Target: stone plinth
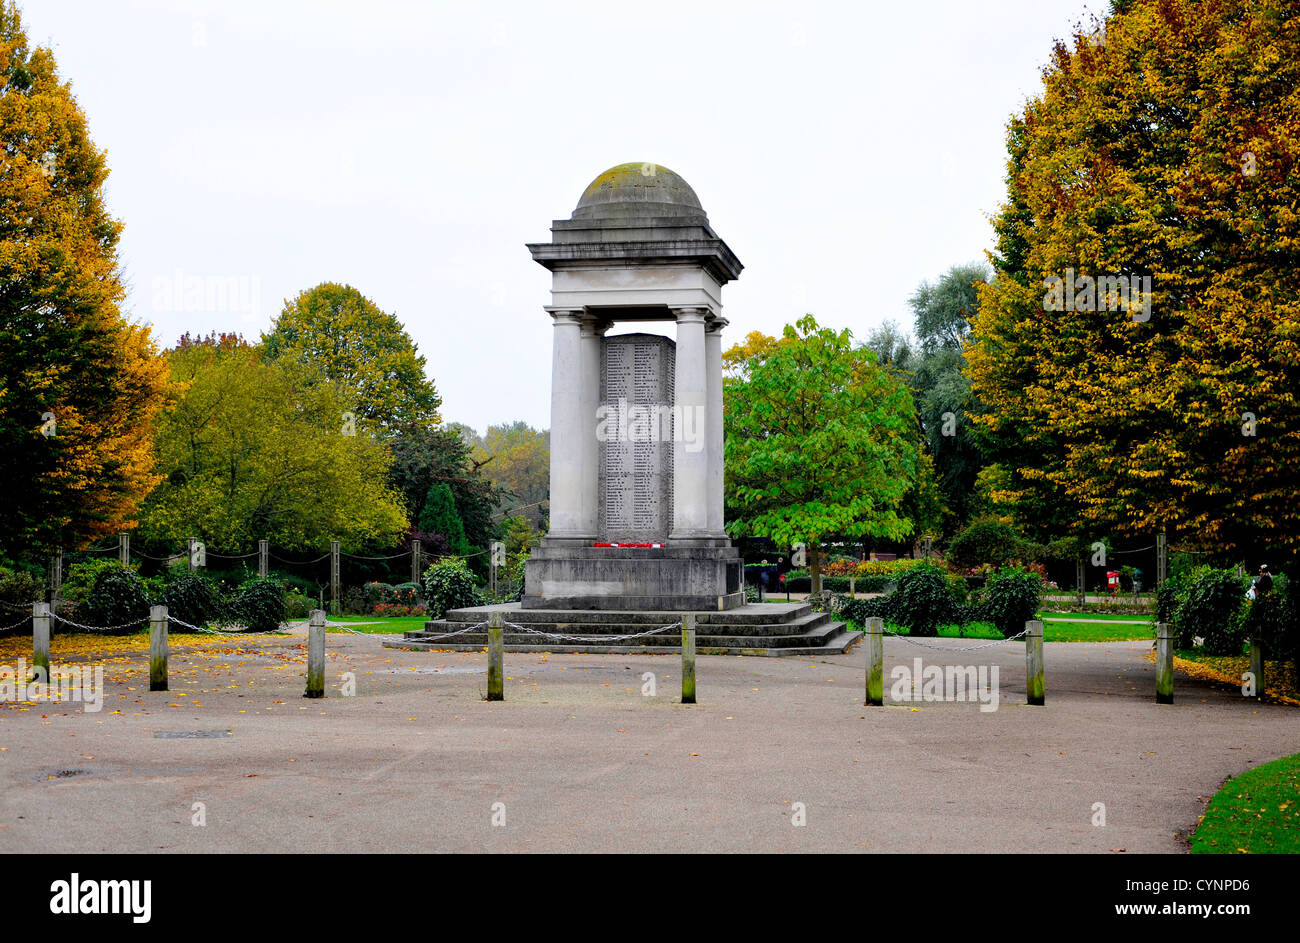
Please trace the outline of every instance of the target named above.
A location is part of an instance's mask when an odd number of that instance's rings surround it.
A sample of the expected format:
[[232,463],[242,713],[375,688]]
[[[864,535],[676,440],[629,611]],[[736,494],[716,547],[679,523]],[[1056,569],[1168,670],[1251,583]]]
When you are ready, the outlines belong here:
[[741,578],[742,558],[736,547],[674,547],[650,548],[554,547],[542,546],[535,550],[528,561],[522,608],[535,609],[706,611],[725,611],[745,604]]

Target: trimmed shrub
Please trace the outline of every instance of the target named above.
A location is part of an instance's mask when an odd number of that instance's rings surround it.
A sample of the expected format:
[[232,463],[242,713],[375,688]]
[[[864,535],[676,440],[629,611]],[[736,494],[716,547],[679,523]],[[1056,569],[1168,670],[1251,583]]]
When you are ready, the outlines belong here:
[[[1033,619],[1039,608],[1042,580],[1038,574],[1018,567],[1000,569],[988,579],[982,604],[963,614],[967,621],[989,621],[1006,637],[1022,632],[1026,622]],[[968,618],[976,612],[976,618]]]
[[147,628],[151,602],[142,582],[136,571],[116,565],[98,572],[90,593],[76,609],[76,621],[93,626],[122,627],[115,630],[116,634],[123,634]]
[[214,586],[204,577],[189,573],[173,577],[163,591],[162,602],[168,609],[168,614],[189,624],[202,627],[222,613],[223,602]]
[[255,578],[240,585],[229,607],[229,618],[242,624],[252,631],[263,632],[278,630],[286,616],[286,596],[284,586],[276,580]]
[[950,564],[966,570],[986,563],[998,567],[1004,566],[1025,554],[1025,544],[1010,526],[994,520],[973,522],[951,540],[946,557]]
[[424,575],[428,614],[435,619],[442,619],[448,610],[484,605],[483,595],[476,586],[471,572],[464,559],[452,557],[439,561],[428,568]]
[[309,618],[312,610],[317,608],[317,600],[295,590],[291,590],[285,595],[286,613],[286,618],[296,620]]
[[100,573],[122,568],[119,560],[115,558],[109,559],[100,558],[81,561],[69,566],[64,580],[60,588],[60,598],[76,604],[84,602],[90,595]]
[[44,583],[33,574],[23,570],[17,570],[6,567],[0,567],[0,600],[13,606],[26,607],[44,598]]
[[1205,651],[1212,655],[1236,655],[1241,653],[1244,640],[1242,625],[1247,603],[1245,596],[1246,582],[1231,569],[1207,569],[1194,576],[1187,587],[1177,611],[1175,622],[1179,647],[1191,648],[1194,637],[1203,637]]
[[912,635],[921,636],[935,636],[939,626],[954,621],[956,608],[945,572],[938,567],[926,566],[911,569],[899,578],[897,591],[884,598],[889,599],[888,616],[895,623],[908,627]]

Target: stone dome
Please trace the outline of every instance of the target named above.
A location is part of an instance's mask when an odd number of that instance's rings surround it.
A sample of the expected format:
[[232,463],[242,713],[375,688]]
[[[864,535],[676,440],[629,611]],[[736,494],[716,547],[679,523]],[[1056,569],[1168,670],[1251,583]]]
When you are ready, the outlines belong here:
[[572,215],[572,220],[601,219],[673,217],[681,216],[706,217],[705,211],[694,191],[681,176],[661,165],[635,162],[618,165],[597,176],[585,190]]

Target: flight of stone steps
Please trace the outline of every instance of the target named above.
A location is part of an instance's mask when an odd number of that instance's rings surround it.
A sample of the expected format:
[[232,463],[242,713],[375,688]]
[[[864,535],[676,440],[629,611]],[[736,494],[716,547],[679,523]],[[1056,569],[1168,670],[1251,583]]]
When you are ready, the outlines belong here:
[[[448,638],[437,637],[487,621],[493,612],[500,612],[506,622],[550,633],[610,638],[579,642],[547,638],[506,626],[502,637],[507,652],[557,652],[670,653],[681,649],[680,627],[632,639],[618,639],[680,621],[677,614],[654,611],[549,610],[522,609],[517,603],[450,610],[442,620],[429,621],[423,630],[407,632],[403,639],[384,642],[386,647],[413,650],[477,651],[487,646],[487,626]],[[808,603],[753,603],[725,612],[696,612],[696,649],[698,654],[727,654],[771,656],[843,653],[863,635],[824,612],[815,612]]]

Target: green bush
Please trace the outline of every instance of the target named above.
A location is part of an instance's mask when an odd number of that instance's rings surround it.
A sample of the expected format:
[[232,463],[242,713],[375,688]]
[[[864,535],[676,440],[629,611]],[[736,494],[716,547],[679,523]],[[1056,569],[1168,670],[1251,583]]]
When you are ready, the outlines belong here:
[[286,596],[283,584],[275,580],[255,578],[241,584],[229,606],[228,614],[231,619],[246,626],[249,631],[264,632],[277,630],[286,617]]
[[23,570],[0,567],[0,601],[9,604],[7,608],[12,610],[16,607],[30,607],[33,602],[41,601],[44,597],[44,583],[33,574]]
[[378,581],[372,581],[362,586],[363,600],[366,611],[372,611],[375,606],[392,601],[393,585]]
[[60,598],[74,604],[80,604],[89,597],[100,573],[123,567],[117,558],[107,559],[101,558],[84,560],[69,566],[60,589]]
[[1206,569],[1194,576],[1187,587],[1175,616],[1175,623],[1179,647],[1191,648],[1195,636],[1203,637],[1205,651],[1212,655],[1235,655],[1241,653],[1244,641],[1243,620],[1247,604],[1245,596],[1246,581],[1230,569]]
[[448,610],[483,605],[484,601],[482,593],[476,587],[473,576],[466,562],[462,558],[448,557],[430,566],[424,576],[428,613],[432,619],[442,619]]
[[1300,627],[1297,623],[1297,615],[1295,602],[1288,577],[1282,573],[1274,578],[1272,591],[1250,602],[1243,624],[1243,634],[1246,639],[1260,638],[1265,648],[1267,658],[1291,659],[1300,647]]
[[893,622],[909,628],[911,634],[919,636],[935,636],[939,626],[954,621],[956,608],[945,572],[936,566],[924,566],[911,569],[899,578],[897,590],[888,597],[888,616]]
[[311,613],[317,606],[317,600],[294,589],[290,589],[285,595],[286,611],[286,619],[308,619]]
[[116,565],[98,573],[90,593],[76,609],[75,620],[91,626],[121,627],[114,629],[120,634],[147,628],[150,605],[150,599],[140,578],[135,571]]
[[1025,628],[1025,623],[1033,619],[1039,609],[1042,580],[1037,574],[1018,567],[999,569],[989,579],[985,587],[983,601],[974,611],[962,613],[965,621],[989,621],[1006,637],[1017,634]]
[[1000,567],[1026,555],[1027,546],[1010,526],[994,520],[985,520],[972,523],[954,537],[948,547],[947,562],[964,570],[984,564]]
[[194,574],[186,573],[173,577],[163,590],[162,601],[168,610],[168,615],[195,626],[203,627],[211,620],[222,614],[223,601],[218,591],[207,578]]

